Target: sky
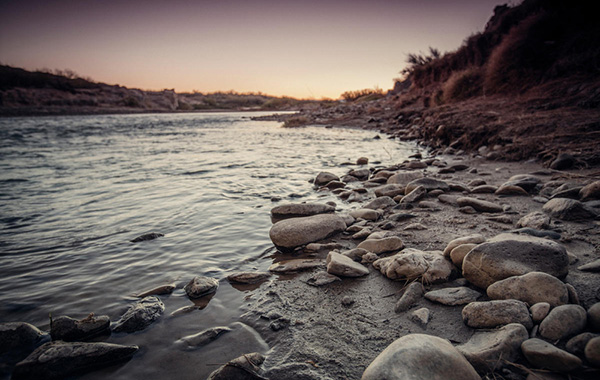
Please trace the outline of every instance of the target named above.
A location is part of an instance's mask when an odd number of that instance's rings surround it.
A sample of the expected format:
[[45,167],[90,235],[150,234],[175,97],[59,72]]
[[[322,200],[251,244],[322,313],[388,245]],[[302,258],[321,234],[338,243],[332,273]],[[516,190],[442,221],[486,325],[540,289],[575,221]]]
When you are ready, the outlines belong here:
[[216,91],[261,92],[272,95],[319,99],[323,97],[338,98],[343,91],[378,87],[384,90],[390,89],[404,66],[407,53],[426,52],[430,46],[445,52],[457,49],[466,37],[483,29],[495,6],[509,1],[494,0],[246,0],[0,0],[0,63],[27,69],[69,69],[100,82],[150,90],[174,89],[178,92],[212,92]]

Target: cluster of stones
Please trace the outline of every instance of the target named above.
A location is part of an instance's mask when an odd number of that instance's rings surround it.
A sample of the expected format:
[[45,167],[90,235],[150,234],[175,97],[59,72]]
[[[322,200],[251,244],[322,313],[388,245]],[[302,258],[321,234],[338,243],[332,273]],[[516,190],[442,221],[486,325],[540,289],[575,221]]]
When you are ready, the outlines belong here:
[[[280,250],[328,251],[325,261],[317,258],[289,260],[274,264],[269,270],[277,272],[317,270],[308,283],[319,287],[344,278],[369,275],[369,265],[391,280],[412,281],[396,304],[396,312],[407,312],[424,296],[427,300],[450,306],[461,305],[464,324],[478,330],[467,343],[455,346],[441,338],[418,334],[411,334],[398,339],[377,357],[363,374],[363,380],[372,379],[435,378],[453,373],[449,378],[479,379],[481,375],[500,370],[509,363],[525,363],[529,368],[566,373],[590,367],[600,368],[599,303],[586,310],[580,305],[575,287],[563,281],[569,272],[569,257],[564,246],[555,241],[560,235],[549,229],[552,219],[582,221],[597,219],[599,215],[600,181],[583,185],[553,182],[542,184],[540,179],[532,175],[516,175],[498,187],[477,180],[465,185],[423,176],[423,172],[402,170],[437,166],[447,173],[469,169],[464,165],[447,166],[434,159],[421,161],[414,160],[395,167],[377,170],[357,169],[340,178],[331,173],[321,172],[313,181],[319,191],[330,191],[346,202],[368,202],[346,214],[335,214],[335,204],[308,204],[284,205],[292,217],[274,224],[269,234],[273,242]],[[456,206],[462,213],[490,213],[500,221],[507,206],[477,198],[482,193],[492,193],[500,197],[537,195],[536,200],[544,203],[542,210],[528,214],[517,222],[518,230],[488,238],[477,234],[458,238],[449,242],[443,251],[426,251],[404,246],[402,239],[387,231],[396,227],[395,223],[416,217],[409,211],[416,207],[431,208],[437,206],[427,198]],[[317,243],[337,233],[344,233],[359,241],[355,248],[339,243]],[[456,277],[463,277],[456,286],[425,292],[424,285],[446,282]],[[410,313],[412,319],[426,326],[430,317],[429,309],[421,308]],[[600,264],[590,263],[579,270],[600,270]],[[426,227],[413,222],[404,229],[422,229]],[[448,193],[460,191],[459,197]]]

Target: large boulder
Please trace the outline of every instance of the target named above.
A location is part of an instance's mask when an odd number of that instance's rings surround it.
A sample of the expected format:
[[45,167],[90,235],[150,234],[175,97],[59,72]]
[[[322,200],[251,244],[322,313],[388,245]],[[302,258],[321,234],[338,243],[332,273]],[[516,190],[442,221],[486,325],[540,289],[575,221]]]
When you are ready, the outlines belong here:
[[363,276],[368,274],[369,272],[368,268],[352,260],[351,258],[337,252],[331,251],[328,255],[326,260],[327,266],[327,272],[334,275],[348,277],[358,277]]
[[492,299],[516,299],[527,303],[531,305],[541,302],[547,302],[553,307],[567,304],[569,300],[569,296],[567,288],[563,282],[554,276],[541,272],[531,272],[524,275],[510,277],[494,283],[487,288],[487,294]]
[[476,380],[481,378],[461,353],[446,340],[435,336],[420,334],[411,334],[400,338],[395,341],[376,357],[363,373],[362,380],[433,380],[437,379]]
[[420,278],[426,283],[435,283],[447,281],[450,277],[455,269],[454,265],[447,259],[443,255],[442,251],[422,251],[411,248],[406,248],[398,254],[377,260],[373,263],[373,267],[392,280],[403,279],[410,280]]
[[573,336],[583,331],[587,322],[587,315],[585,309],[578,305],[564,305],[553,308],[540,324],[539,332],[542,337],[553,341]]
[[521,344],[529,338],[528,330],[522,324],[516,323],[512,323],[498,329],[492,330],[482,330],[478,331],[465,343],[456,347],[478,371],[484,373],[488,373],[503,367],[506,361],[514,362],[520,357],[521,351]]
[[277,247],[284,249],[292,249],[296,247],[321,240],[337,232],[346,230],[346,224],[340,216],[332,214],[321,214],[312,216],[295,218],[283,220],[274,224],[271,228],[269,234],[272,241]]
[[582,361],[578,357],[558,348],[547,342],[540,339],[535,338],[524,341],[521,346],[522,353],[529,362],[535,367],[558,372],[570,372],[577,369],[582,366]]
[[502,234],[485,243],[479,245],[472,249],[464,258],[462,267],[463,275],[469,282],[483,289],[496,282],[512,276],[519,276],[533,271],[544,272],[559,278],[565,277],[568,273],[569,259],[565,248],[560,244],[544,239],[524,235]]
[[38,348],[24,360],[17,364],[12,375],[12,379],[62,379],[74,374],[78,374],[127,360],[138,350],[138,346],[128,346],[106,343],[91,343],[54,341],[46,343]]
[[108,331],[110,327],[110,320],[108,316],[101,316],[95,317],[93,313],[80,320],[73,319],[67,316],[63,316],[52,319],[51,328],[51,335],[53,340],[74,341],[79,341],[86,340]]
[[271,209],[271,213],[273,217],[278,218],[283,218],[296,217],[317,215],[318,214],[331,213],[335,211],[335,207],[326,204],[312,203],[301,203],[297,204],[287,204],[278,206]]
[[592,220],[598,217],[598,213],[593,209],[585,204],[576,200],[565,198],[554,198],[547,202],[542,208],[544,212],[555,218],[567,221],[573,221]]
[[464,323],[470,327],[477,328],[491,328],[512,323],[518,323],[523,325],[528,329],[534,326],[531,319],[527,305],[521,301],[515,300],[494,300],[496,301],[473,302],[464,307],[462,311],[462,316]]
[[145,329],[147,327],[160,317],[164,311],[165,307],[163,303],[158,298],[153,296],[149,296],[139,301],[130,307],[122,317],[115,324],[113,328],[113,332],[125,332],[129,333]]

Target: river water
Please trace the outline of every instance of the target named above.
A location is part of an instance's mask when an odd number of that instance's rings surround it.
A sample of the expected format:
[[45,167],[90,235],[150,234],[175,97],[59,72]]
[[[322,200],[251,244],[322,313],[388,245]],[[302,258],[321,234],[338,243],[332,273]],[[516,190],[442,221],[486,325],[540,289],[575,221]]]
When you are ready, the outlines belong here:
[[[237,322],[250,289],[232,287],[224,278],[232,271],[266,269],[273,261],[274,250],[268,236],[271,207],[288,202],[335,201],[340,209],[354,208],[327,194],[315,192],[308,181],[323,169],[341,175],[354,166],[342,166],[363,156],[384,166],[401,162],[414,152],[415,146],[381,138],[373,131],[315,127],[285,129],[277,122],[249,120],[260,113],[198,113],[45,117],[0,119],[0,322],[25,321],[47,330],[50,316],[68,315],[80,319],[91,313],[110,316],[113,322],[136,300],[133,294],[165,283],[177,283],[178,289],[171,295],[160,297],[167,307],[162,318],[144,331],[131,334],[114,334],[103,341],[141,346],[140,351],[127,363],[85,375],[80,379],[166,379],[202,379],[220,364],[244,353],[269,349],[253,330]],[[219,290],[206,306],[194,307],[181,288],[194,276],[212,276],[221,280]],[[235,330],[202,349],[185,350],[173,343],[179,338],[216,326],[228,326]],[[133,238],[152,231],[166,235],[156,240],[132,243]]]

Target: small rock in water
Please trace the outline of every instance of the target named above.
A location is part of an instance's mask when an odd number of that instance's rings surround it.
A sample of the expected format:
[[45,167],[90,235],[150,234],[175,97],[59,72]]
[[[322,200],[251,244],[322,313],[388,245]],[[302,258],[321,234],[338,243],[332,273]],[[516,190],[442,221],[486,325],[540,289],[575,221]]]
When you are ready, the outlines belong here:
[[416,303],[420,300],[424,293],[423,286],[421,283],[415,281],[408,286],[405,291],[401,297],[397,302],[395,306],[395,312],[400,313],[405,311],[411,308]]
[[370,160],[366,157],[360,157],[359,159],[358,157],[356,164],[359,165],[367,165],[369,161]]
[[113,328],[113,332],[123,332],[130,333],[144,329],[147,327],[160,317],[164,311],[165,306],[157,297],[151,296],[145,298],[130,306],[126,313],[122,316],[120,320],[116,322]]
[[266,280],[272,275],[266,272],[237,272],[231,274],[227,276],[228,281],[236,283],[247,284],[255,284]]
[[121,361],[129,360],[139,348],[135,346],[126,346],[108,343],[93,343],[71,342],[55,341],[46,343],[38,348],[24,360],[17,364],[12,375],[12,379],[62,379],[72,375],[111,365]]
[[272,226],[269,234],[274,245],[283,249],[292,249],[296,247],[321,240],[337,232],[344,231],[347,227],[343,218],[334,214],[320,214],[318,215],[286,219],[276,223]]
[[175,342],[180,345],[182,345],[186,348],[196,348],[207,345],[209,343],[215,340],[220,336],[225,333],[232,331],[230,328],[221,326],[222,327],[216,327],[204,330],[196,334],[184,337]]
[[336,281],[342,281],[340,278],[332,274],[322,271],[324,272],[319,272],[310,277],[306,282],[308,284],[314,286],[321,286],[329,284]]
[[331,181],[339,181],[339,177],[334,174],[327,172],[320,172],[317,176],[314,181],[314,184],[318,186],[324,185]]
[[579,368],[582,364],[581,359],[571,354],[556,347],[551,344],[540,339],[535,338],[524,341],[521,346],[522,353],[529,362],[535,367],[560,372],[570,372]]
[[139,242],[153,240],[164,236],[164,234],[158,233],[149,233],[137,237],[130,241],[134,243]]
[[210,374],[207,380],[234,380],[238,379],[243,380],[263,380],[266,378],[262,376],[262,371],[260,367],[265,360],[264,356],[256,352],[255,353],[245,354],[235,359],[230,361]]
[[73,319],[67,316],[62,316],[57,318],[53,318],[51,322],[51,335],[53,340],[72,341],[79,341],[86,340],[108,331],[110,327],[110,320],[108,316],[101,316],[95,317],[93,313],[92,313],[85,318],[80,320]]
[[135,297],[142,298],[153,295],[158,295],[171,294],[176,287],[175,284],[166,284],[168,285],[164,285],[153,288],[142,292],[136,295],[137,296]]
[[424,297],[429,300],[435,302],[450,306],[461,305],[467,304],[475,301],[483,295],[480,292],[466,287],[457,287],[453,288],[446,288],[432,291],[425,293]]
[[220,282],[216,279],[210,277],[200,276],[195,276],[184,288],[184,289],[189,298],[193,299],[202,297],[209,294],[216,292]]

